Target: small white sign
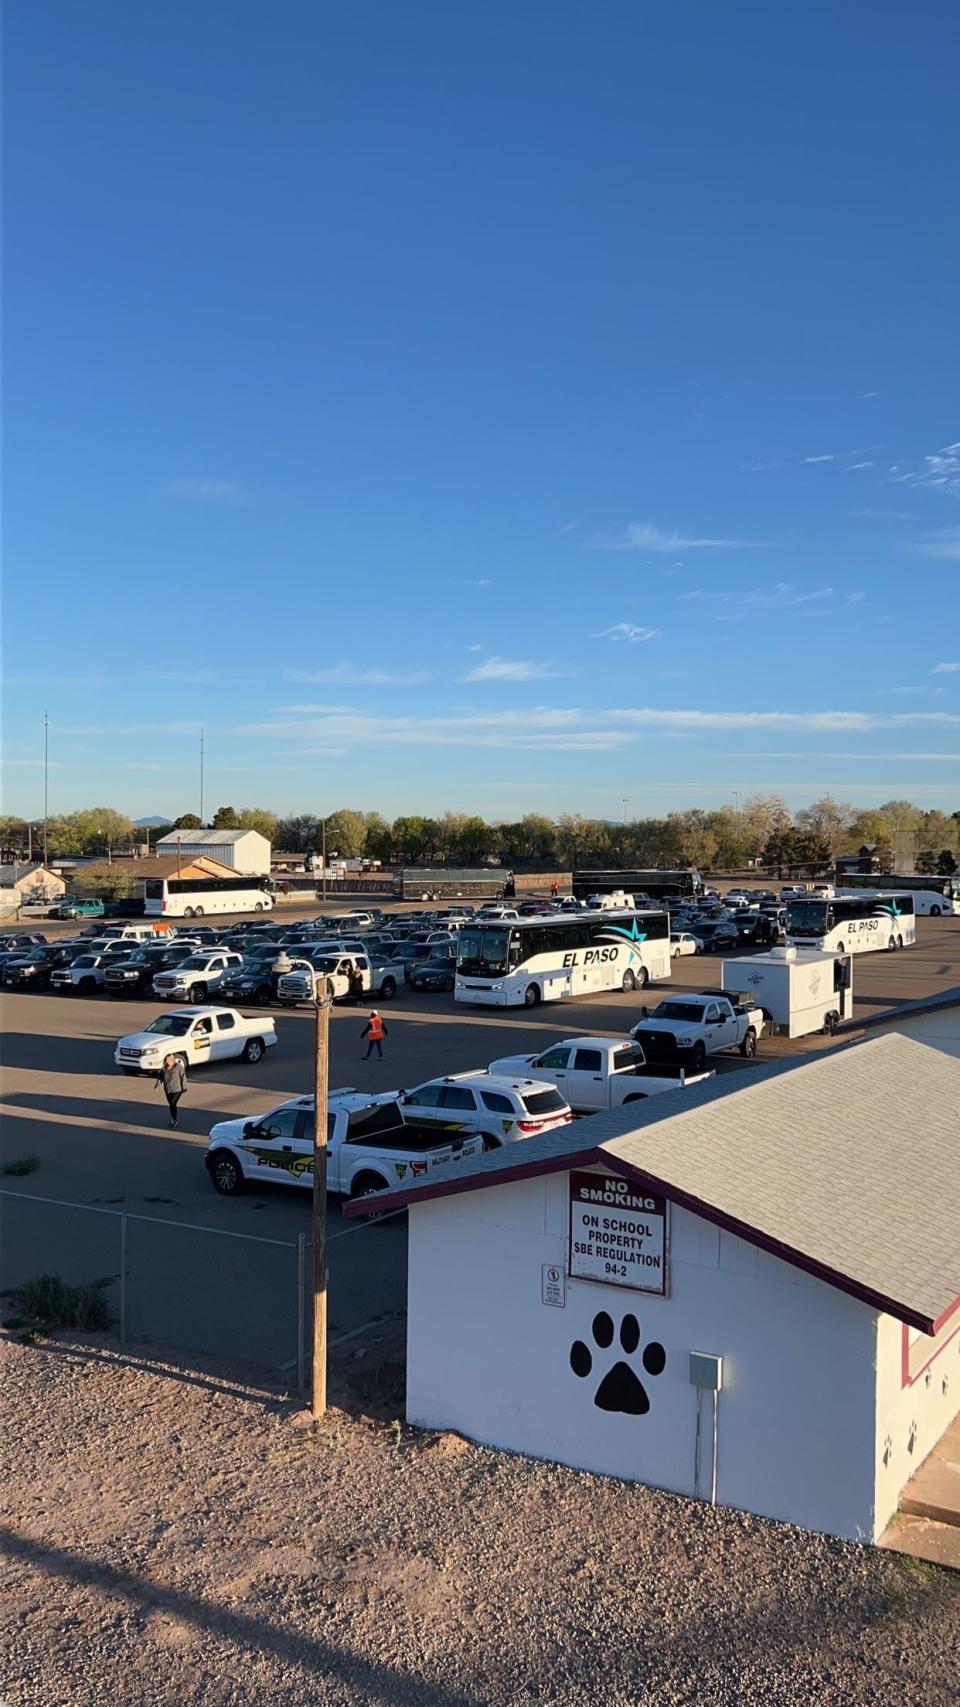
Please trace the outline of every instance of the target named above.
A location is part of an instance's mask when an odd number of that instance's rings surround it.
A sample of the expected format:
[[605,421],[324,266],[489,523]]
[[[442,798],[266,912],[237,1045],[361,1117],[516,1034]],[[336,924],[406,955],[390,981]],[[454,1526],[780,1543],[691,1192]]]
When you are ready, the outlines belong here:
[[559,1264],[542,1264],[542,1303],[547,1306],[565,1308],[565,1271]]
[[575,1171],[570,1174],[570,1276],[662,1294],[666,1293],[666,1202],[662,1196],[645,1192],[626,1179],[601,1174]]

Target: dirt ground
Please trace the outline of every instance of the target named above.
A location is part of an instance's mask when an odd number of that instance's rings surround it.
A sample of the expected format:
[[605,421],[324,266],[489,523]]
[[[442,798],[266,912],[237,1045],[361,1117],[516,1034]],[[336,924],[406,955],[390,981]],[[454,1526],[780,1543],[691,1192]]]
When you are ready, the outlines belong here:
[[318,1430],[306,1425],[292,1397],[251,1387],[228,1371],[122,1357],[109,1341],[73,1335],[33,1345],[0,1335],[3,1535],[1,1696],[13,1707],[286,1704],[477,1707],[751,1703],[933,1707],[960,1702],[960,1575],[648,1490],[404,1428],[398,1346],[386,1339],[351,1351],[334,1372],[334,1407]]

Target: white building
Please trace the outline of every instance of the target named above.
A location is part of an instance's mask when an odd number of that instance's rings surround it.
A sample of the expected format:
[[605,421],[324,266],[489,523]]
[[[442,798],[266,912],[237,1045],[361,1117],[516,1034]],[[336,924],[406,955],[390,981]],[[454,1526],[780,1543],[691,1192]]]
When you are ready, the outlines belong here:
[[869,1036],[887,1035],[893,1033],[910,1037],[960,1059],[960,989],[954,988],[939,995],[904,1004],[888,1012],[881,1012],[858,1022],[859,1027]]
[[794,1064],[730,1075],[617,1112],[604,1113],[470,1160],[427,1184],[383,1196],[383,1205],[409,1203],[407,1417],[412,1424],[460,1432],[484,1443],[718,1502],[846,1538],[876,1541],[895,1511],[900,1491],[955,1416],[960,1398],[960,1175],[956,1158],[960,1062],[908,1039],[891,1035]]
[[257,831],[239,829],[235,830],[201,829],[173,831],[157,840],[156,851],[159,856],[179,854],[183,859],[206,855],[242,874],[269,875],[271,867],[271,843]]

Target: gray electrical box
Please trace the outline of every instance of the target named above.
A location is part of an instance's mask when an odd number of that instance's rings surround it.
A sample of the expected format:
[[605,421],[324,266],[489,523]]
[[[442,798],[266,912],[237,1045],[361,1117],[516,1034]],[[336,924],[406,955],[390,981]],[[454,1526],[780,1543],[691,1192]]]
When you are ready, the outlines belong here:
[[722,1388],[722,1355],[691,1351],[689,1355],[689,1379],[691,1384],[700,1389],[718,1391]]

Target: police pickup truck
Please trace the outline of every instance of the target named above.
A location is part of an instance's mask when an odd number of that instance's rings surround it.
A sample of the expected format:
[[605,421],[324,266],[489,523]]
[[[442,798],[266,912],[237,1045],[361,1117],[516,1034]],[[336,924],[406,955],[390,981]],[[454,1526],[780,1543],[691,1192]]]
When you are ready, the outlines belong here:
[[501,1058],[490,1063],[491,1074],[525,1075],[554,1084],[565,1096],[571,1108],[578,1113],[591,1113],[601,1109],[616,1108],[657,1094],[700,1083],[715,1076],[714,1071],[695,1072],[647,1062],[641,1045],[621,1038],[584,1036],[566,1039],[537,1054]]
[[[328,1101],[327,1132],[327,1187],[332,1192],[355,1199],[401,1183],[416,1181],[482,1152],[484,1138],[474,1131],[450,1132],[401,1120],[396,1091],[373,1096],[347,1087],[331,1092]],[[210,1130],[205,1161],[214,1188],[223,1195],[236,1195],[249,1182],[277,1182],[313,1188],[314,1102],[312,1095],[287,1100],[255,1119],[221,1121]]]
[[689,1063],[695,1073],[703,1070],[707,1056],[733,1048],[745,1056],[754,1056],[764,1028],[764,1016],[761,1008],[741,1003],[737,997],[723,990],[666,998],[631,1029],[630,1036],[641,1044],[646,1059],[652,1063]]

